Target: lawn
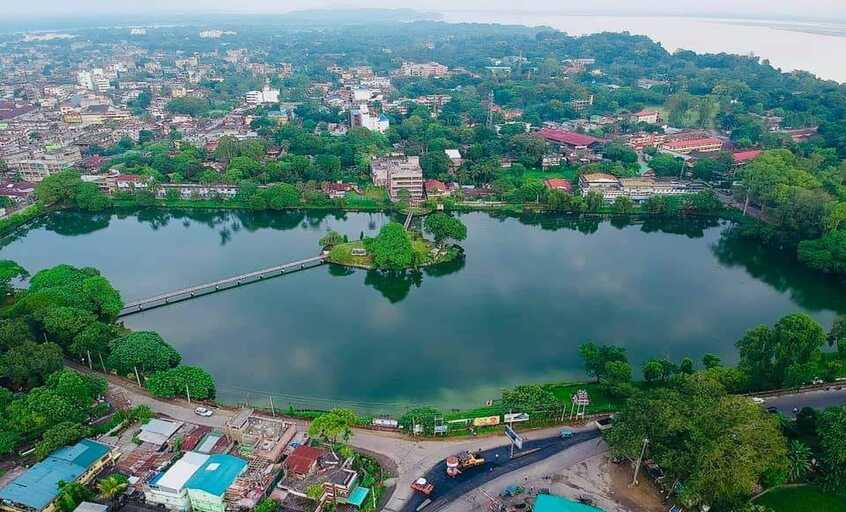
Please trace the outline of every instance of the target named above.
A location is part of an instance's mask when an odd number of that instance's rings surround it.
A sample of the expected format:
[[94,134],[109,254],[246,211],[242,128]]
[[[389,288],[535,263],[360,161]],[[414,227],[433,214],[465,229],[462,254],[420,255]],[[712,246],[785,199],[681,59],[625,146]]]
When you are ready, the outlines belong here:
[[800,487],[787,487],[773,490],[757,499],[754,503],[766,506],[774,512],[846,512],[846,498],[824,493],[820,488],[812,486],[804,486]]
[[589,413],[599,413],[612,412],[617,410],[621,404],[620,401],[613,399],[606,394],[597,383],[557,383],[544,386],[554,394],[557,399],[563,402],[569,403],[573,394],[582,389],[587,391],[591,402],[587,409]]
[[563,178],[571,181],[575,180],[576,177],[574,168],[567,168],[563,170],[558,169],[547,171],[533,169],[531,170],[527,170],[523,175],[524,182],[532,180],[541,181],[552,178]]

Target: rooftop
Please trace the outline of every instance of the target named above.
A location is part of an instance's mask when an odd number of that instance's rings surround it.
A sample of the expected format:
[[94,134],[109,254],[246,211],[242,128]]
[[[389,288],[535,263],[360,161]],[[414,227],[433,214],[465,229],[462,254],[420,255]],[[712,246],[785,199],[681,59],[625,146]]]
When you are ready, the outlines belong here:
[[588,146],[595,143],[601,142],[600,139],[590,136],[570,131],[546,127],[534,132],[534,135],[553,142],[575,146]]
[[46,507],[58,495],[58,481],[73,482],[98,460],[108,453],[109,449],[106,445],[87,439],[83,439],[77,444],[59,449],[15,479],[0,491],[0,500],[18,504],[40,510]]
[[244,470],[247,466],[247,461],[230,455],[220,454],[209,455],[208,458],[186,483],[184,487],[188,489],[200,490],[216,496],[222,496],[229,487]]
[[603,512],[602,509],[576,502],[562,497],[551,495],[539,494],[536,499],[533,510],[536,512]]
[[298,474],[307,474],[311,467],[319,458],[324,453],[322,449],[306,446],[298,446],[288,457],[285,462],[289,470]]
[[166,471],[160,474],[150,481],[150,486],[155,487],[171,489],[175,491],[180,491],[195,473],[208,459],[210,455],[194,452],[186,452],[183,456]]
[[166,443],[174,433],[176,433],[183,424],[182,422],[176,422],[159,419],[152,419],[146,424],[142,425],[141,430],[137,437],[142,441],[150,443],[155,445],[160,446]]

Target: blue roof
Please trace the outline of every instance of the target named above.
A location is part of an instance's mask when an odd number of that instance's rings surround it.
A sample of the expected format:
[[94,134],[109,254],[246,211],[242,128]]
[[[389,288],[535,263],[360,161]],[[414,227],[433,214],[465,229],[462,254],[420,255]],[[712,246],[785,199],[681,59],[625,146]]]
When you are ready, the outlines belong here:
[[46,507],[58,495],[58,481],[70,482],[74,481],[94,463],[108,453],[109,449],[106,445],[87,439],[83,439],[77,444],[57,450],[16,478],[0,491],[0,500],[40,510]]
[[389,119],[383,112],[379,117],[379,121],[385,122],[383,121],[389,121]]
[[533,509],[534,512],[603,512],[602,509],[580,503],[558,496],[541,494],[537,496]]
[[351,493],[349,497],[346,501],[349,504],[359,507],[362,505],[365,499],[368,495],[370,491],[368,487],[357,486]]
[[212,454],[206,461],[193,475],[185,484],[185,488],[191,490],[200,490],[216,496],[222,496],[229,487],[247,466],[247,462],[240,458],[225,454]]

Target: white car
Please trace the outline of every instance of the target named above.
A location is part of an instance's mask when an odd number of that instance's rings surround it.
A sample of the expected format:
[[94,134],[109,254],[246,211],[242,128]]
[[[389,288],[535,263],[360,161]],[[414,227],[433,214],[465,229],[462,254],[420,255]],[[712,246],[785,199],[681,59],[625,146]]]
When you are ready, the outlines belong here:
[[752,401],[757,404],[761,404],[765,403],[766,400],[764,398],[756,397],[751,397]]
[[202,417],[209,417],[213,415],[213,411],[207,408],[203,407],[197,407],[194,411],[194,413]]

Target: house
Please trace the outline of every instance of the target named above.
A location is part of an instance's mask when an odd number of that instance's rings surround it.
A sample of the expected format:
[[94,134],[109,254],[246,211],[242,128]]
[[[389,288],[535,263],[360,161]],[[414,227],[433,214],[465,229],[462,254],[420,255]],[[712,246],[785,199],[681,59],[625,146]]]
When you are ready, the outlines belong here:
[[108,464],[114,459],[110,447],[92,440],[84,439],[74,445],[61,448],[55,451],[42,461],[35,464],[0,490],[0,510],[11,512],[53,512],[56,508],[55,500],[59,492],[58,485],[60,481],[87,484]]
[[187,482],[199,468],[203,466],[208,459],[210,455],[188,451],[180,459],[164,472],[159,473],[149,480],[144,487],[144,496],[147,503],[157,505],[161,505],[170,510],[181,512],[190,511],[190,502],[186,486]]
[[0,197],[6,197],[15,203],[23,203],[29,201],[34,191],[35,185],[29,182],[24,182],[0,181]]
[[599,144],[602,142],[600,139],[587,135],[571,131],[549,127],[545,127],[533,133],[534,136],[542,138],[548,142],[557,145],[566,147],[570,149],[586,149]]
[[358,187],[354,184],[338,181],[334,182],[323,182],[320,189],[331,199],[336,199],[345,197],[348,192],[359,192]]
[[593,192],[605,193],[605,191],[615,189],[619,187],[619,179],[615,176],[604,173],[587,173],[579,176],[579,188],[583,196],[586,196],[588,193]]
[[154,418],[142,426],[137,438],[142,441],[160,447],[167,443],[172,436],[182,427],[183,423],[159,419]]
[[295,448],[285,461],[285,467],[288,475],[298,478],[304,478],[314,473],[317,469],[318,465],[318,461],[325,451],[321,449],[303,445]]
[[158,198],[166,198],[169,190],[175,190],[180,199],[207,199],[211,198],[232,199],[237,195],[239,189],[238,185],[216,184],[196,184],[192,183],[170,184],[160,184],[156,193]]
[[74,510],[74,512],[108,512],[109,506],[91,502],[85,501],[77,506]]
[[123,192],[133,192],[137,189],[147,189],[152,181],[152,177],[148,176],[124,174],[108,178],[106,179],[110,192],[118,191]]
[[753,160],[762,154],[763,150],[745,150],[743,151],[736,151],[732,153],[732,158],[735,166],[741,166]]
[[224,512],[226,508],[224,501],[224,495],[232,484],[247,468],[247,461],[230,455],[222,454],[213,454],[199,467],[185,484],[192,510],[199,512]]
[[453,169],[460,167],[463,162],[462,155],[458,149],[445,149],[444,151],[450,161],[450,168]]
[[437,197],[441,197],[450,195],[452,188],[451,186],[440,181],[435,179],[431,179],[424,182],[424,187],[426,192],[426,196],[432,198]]
[[688,154],[694,152],[716,152],[721,150],[723,146],[723,141],[715,137],[700,137],[702,138],[682,139],[669,141],[662,144],[659,149],[662,149],[676,153],[683,154]]
[[569,193],[572,192],[572,185],[570,181],[565,179],[555,178],[552,178],[544,180],[544,184],[548,190],[561,190]]
[[642,111],[635,113],[630,116],[630,122],[637,124],[638,123],[657,124],[661,122],[662,118],[660,112],[654,111],[642,110]]

